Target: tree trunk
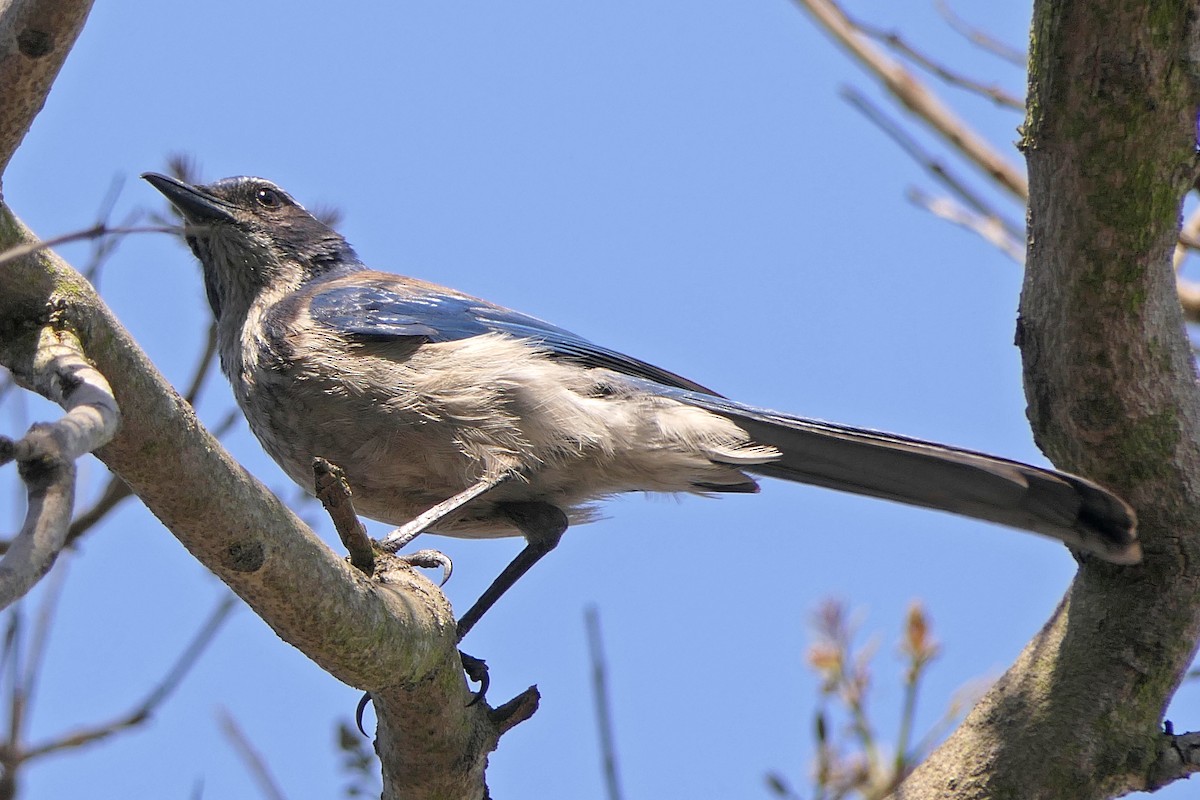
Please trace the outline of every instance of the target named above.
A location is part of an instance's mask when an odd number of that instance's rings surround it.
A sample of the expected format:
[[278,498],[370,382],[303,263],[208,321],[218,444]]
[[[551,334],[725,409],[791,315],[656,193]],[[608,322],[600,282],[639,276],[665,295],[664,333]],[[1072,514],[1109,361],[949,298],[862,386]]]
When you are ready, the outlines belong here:
[[1032,24],[1028,110],[1023,142],[1030,178],[1028,254],[1017,339],[1023,355],[1029,416],[1038,444],[1057,466],[1091,477],[1121,494],[1138,508],[1145,563],[1121,569],[1086,559],[1060,607],[1015,663],[948,740],[899,788],[898,797],[1103,798],[1154,787],[1190,772],[1160,722],[1165,708],[1195,654],[1200,627],[1200,451],[1195,370],[1170,267],[1184,196],[1196,179],[1197,48],[1194,3],[1037,0]]

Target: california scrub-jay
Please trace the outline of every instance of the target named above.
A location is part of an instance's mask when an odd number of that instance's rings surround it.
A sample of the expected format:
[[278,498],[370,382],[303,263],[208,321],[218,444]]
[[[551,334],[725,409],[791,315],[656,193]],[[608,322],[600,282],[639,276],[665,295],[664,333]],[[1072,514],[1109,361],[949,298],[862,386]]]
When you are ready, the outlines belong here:
[[533,563],[556,546],[567,525],[591,520],[595,502],[622,492],[748,493],[759,490],[753,475],[763,475],[943,510],[1043,534],[1117,564],[1140,561],[1134,511],[1118,497],[1086,479],[996,457],[899,436],[796,417],[731,401],[690,380],[601,346],[533,317],[425,281],[367,269],[343,237],[315,218],[279,187],[261,178],[234,177],[200,187],[151,172],[143,175],[184,217],[186,240],[203,266],[205,289],[216,320],[221,365],[254,434],[290,477],[311,492],[313,457],[323,457],[344,469],[362,515],[401,526],[382,543],[394,552],[424,530],[463,538],[524,535],[527,545],[458,624],[460,638]]

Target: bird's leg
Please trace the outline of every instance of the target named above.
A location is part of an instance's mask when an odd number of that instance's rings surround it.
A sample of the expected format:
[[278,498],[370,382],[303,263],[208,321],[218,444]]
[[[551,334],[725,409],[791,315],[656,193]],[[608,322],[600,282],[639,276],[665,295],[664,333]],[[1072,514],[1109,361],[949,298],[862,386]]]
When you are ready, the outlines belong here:
[[383,538],[380,543],[382,548],[393,553],[407,545],[421,533],[464,505],[496,486],[512,478],[514,473],[505,473],[495,477],[483,479],[465,490],[437,504],[402,526],[396,529]]
[[[463,491],[435,505],[404,525],[394,530],[381,540],[380,547],[393,553],[407,545],[421,533],[461,507],[498,485],[514,477],[512,472],[482,480]],[[468,706],[480,700],[488,688],[489,680],[485,662],[460,651],[460,657],[469,678],[481,686],[478,692],[474,693]],[[360,731],[363,730],[361,719],[364,708],[370,697],[369,693],[360,701],[356,715]],[[413,558],[434,552],[423,550],[413,554]],[[443,584],[450,573],[444,568]],[[481,616],[486,607],[478,612],[476,619]],[[459,622],[459,640],[462,629]],[[494,597],[487,605],[494,604]]]
[[462,640],[465,635],[510,587],[544,556],[556,547],[568,525],[568,520],[564,512],[555,506],[541,502],[509,502],[499,504],[499,508],[525,536],[527,544],[492,583],[475,603],[460,619],[457,626],[458,641]]

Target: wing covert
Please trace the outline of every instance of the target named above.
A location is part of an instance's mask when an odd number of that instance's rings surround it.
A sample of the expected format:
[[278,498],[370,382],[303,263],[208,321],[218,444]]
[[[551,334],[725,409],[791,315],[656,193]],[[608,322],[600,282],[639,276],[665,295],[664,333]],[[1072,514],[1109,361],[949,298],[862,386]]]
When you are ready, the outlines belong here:
[[534,342],[552,357],[591,368],[600,368],[653,381],[667,386],[714,395],[711,390],[680,376],[613,350],[596,345],[573,333],[534,317],[461,294],[403,287],[396,289],[371,284],[333,285],[311,295],[309,313],[314,321],[353,336],[377,340],[417,337],[429,342],[446,342],[492,333],[499,333]]

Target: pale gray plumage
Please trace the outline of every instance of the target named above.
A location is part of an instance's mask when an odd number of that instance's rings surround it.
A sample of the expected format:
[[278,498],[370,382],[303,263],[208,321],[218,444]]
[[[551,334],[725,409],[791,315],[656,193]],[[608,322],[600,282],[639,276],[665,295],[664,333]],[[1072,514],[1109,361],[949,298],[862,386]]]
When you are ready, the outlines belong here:
[[730,401],[677,375],[596,345],[540,320],[419,280],[368,270],[341,236],[318,221],[273,183],[257,178],[232,178],[199,188],[153,173],[143,176],[178,208],[187,222],[187,240],[203,265],[206,289],[217,321],[221,365],[256,436],[292,478],[311,491],[313,457],[325,457],[345,470],[361,514],[404,526],[385,543],[398,548],[423,530],[464,537],[524,534],[529,546],[459,624],[463,634],[518,576],[555,544],[568,523],[588,521],[596,500],[628,491],[713,493],[757,491],[751,472],[950,511],[1051,536],[1117,564],[1140,560],[1133,510],[1116,496],[1083,478],[933,443],[794,417]]

